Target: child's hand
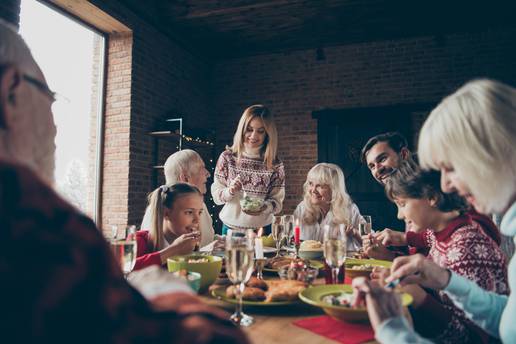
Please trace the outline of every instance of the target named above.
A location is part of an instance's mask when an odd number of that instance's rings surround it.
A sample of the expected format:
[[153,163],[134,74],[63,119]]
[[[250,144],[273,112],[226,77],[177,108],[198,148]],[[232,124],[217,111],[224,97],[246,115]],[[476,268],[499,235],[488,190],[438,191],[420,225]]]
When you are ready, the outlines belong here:
[[379,243],[380,243],[384,246],[403,246],[407,244],[406,240],[405,233],[393,231],[393,230],[387,228],[382,231],[378,233],[375,233],[375,240]]
[[191,253],[195,247],[199,242],[201,237],[199,231],[183,234],[173,241],[173,243],[169,246],[174,248],[174,252],[179,255]]
[[243,185],[240,179],[240,176],[237,176],[235,179],[231,180],[231,181],[228,188],[231,195],[233,195],[241,190]]
[[362,236],[363,251],[366,256],[370,258],[376,259],[389,260],[391,261],[395,258],[395,254],[384,246],[380,242],[376,241],[375,237],[371,234],[367,234],[369,235]]
[[386,285],[385,279],[390,275],[390,269],[385,267],[375,266],[372,271],[370,277],[373,280],[377,281],[379,285],[383,286],[382,287]]

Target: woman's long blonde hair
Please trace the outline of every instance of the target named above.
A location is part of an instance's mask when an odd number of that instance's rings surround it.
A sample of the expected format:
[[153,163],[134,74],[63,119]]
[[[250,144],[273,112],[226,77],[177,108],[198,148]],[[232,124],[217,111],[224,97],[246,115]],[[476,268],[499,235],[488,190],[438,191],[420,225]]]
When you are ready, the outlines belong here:
[[255,118],[260,118],[263,122],[266,134],[263,146],[260,152],[268,169],[272,169],[273,164],[276,161],[278,140],[277,133],[277,129],[270,111],[263,105],[253,105],[247,108],[243,113],[239,121],[235,135],[234,133],[233,145],[228,148],[240,158],[244,150],[244,136],[249,123]]
[[332,192],[332,198],[330,204],[330,211],[333,215],[333,224],[340,224],[342,223],[347,225],[351,223],[351,213],[352,201],[346,190],[345,180],[344,175],[340,167],[331,163],[319,163],[312,167],[308,173],[307,178],[303,186],[304,192],[304,197],[305,211],[303,215],[303,222],[310,225],[321,221],[323,217],[323,213],[320,207],[314,205],[310,202],[309,181],[315,181],[329,186]]
[[198,194],[201,198],[202,196],[201,192],[194,186],[184,183],[175,183],[177,184],[162,185],[149,194],[148,199],[151,221],[149,231],[150,242],[152,243],[152,250],[157,251],[163,249],[165,246],[165,239],[163,231],[164,208],[171,209],[177,199],[189,194]]

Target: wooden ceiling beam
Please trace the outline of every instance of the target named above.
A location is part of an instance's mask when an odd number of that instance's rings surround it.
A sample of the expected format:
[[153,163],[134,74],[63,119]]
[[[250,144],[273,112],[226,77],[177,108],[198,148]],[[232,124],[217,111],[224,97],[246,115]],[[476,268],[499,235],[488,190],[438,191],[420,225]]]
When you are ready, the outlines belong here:
[[122,33],[129,33],[133,30],[100,9],[88,1],[84,0],[46,0],[49,2],[59,7],[77,17],[101,31],[109,34]]
[[215,16],[221,16],[233,14],[248,10],[265,8],[290,5],[299,1],[287,0],[273,0],[275,1],[259,2],[254,4],[250,4],[239,6],[235,6],[224,8],[189,13],[185,16],[181,16],[181,19],[197,19],[210,17]]

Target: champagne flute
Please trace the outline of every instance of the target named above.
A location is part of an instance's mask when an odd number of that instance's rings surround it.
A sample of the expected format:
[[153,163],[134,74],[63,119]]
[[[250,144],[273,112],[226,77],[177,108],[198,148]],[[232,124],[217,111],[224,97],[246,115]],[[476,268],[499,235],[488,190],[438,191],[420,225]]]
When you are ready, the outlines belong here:
[[254,322],[254,318],[242,312],[242,296],[245,288],[245,284],[249,279],[254,269],[254,234],[252,230],[247,230],[245,236],[234,235],[238,233],[233,232],[228,235],[226,239],[226,251],[225,255],[226,259],[226,272],[230,280],[234,284],[237,303],[235,313],[231,315],[230,320],[236,324],[242,326],[249,326]]
[[359,232],[361,236],[365,236],[366,235],[371,234],[372,230],[372,220],[371,216],[367,215],[363,215],[363,221],[360,221],[359,226]]
[[330,267],[332,275],[332,283],[338,284],[338,276],[340,267],[344,264],[346,255],[347,245],[347,237],[345,231],[345,224],[340,224],[338,225],[324,225],[323,242],[324,255],[327,265]]
[[272,236],[275,241],[276,247],[276,256],[274,256],[279,258],[280,254],[281,245],[285,235],[285,227],[283,224],[282,217],[280,216],[274,216],[272,226]]
[[123,272],[125,277],[132,271],[135,265],[136,261],[137,251],[136,234],[136,227],[133,225],[131,225],[126,227],[124,236],[119,238],[118,235],[110,241],[110,245],[111,249]]
[[292,241],[292,239],[294,235],[294,216],[292,215],[283,215],[282,220],[283,224],[285,228],[286,246],[288,248],[290,248],[290,245]]

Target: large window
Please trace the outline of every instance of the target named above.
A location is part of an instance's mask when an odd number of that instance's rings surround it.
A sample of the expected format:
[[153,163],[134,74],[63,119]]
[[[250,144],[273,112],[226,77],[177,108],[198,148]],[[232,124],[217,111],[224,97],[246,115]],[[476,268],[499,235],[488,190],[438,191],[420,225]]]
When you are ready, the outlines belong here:
[[34,0],[21,0],[20,32],[30,48],[35,59],[41,68],[50,87],[61,95],[53,107],[54,118],[57,128],[56,147],[56,167],[55,176],[58,191],[73,204],[96,220],[98,214],[99,176],[99,135],[98,130],[101,117],[104,55],[104,37],[90,28],[44,4]]

